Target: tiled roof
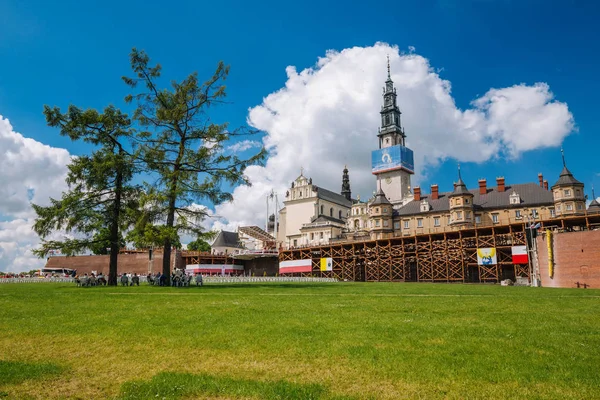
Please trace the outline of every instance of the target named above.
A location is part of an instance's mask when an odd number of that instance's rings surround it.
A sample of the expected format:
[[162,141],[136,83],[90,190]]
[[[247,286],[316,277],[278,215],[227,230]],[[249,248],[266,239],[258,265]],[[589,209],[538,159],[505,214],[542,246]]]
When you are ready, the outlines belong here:
[[378,205],[391,204],[390,202],[386,197],[384,193],[381,188],[380,188],[376,194],[373,201],[368,205]]
[[471,194],[471,193],[467,188],[464,182],[463,181],[459,176],[459,180],[455,185],[454,191],[450,194],[449,193],[449,197],[467,194]]
[[565,165],[561,173],[558,181],[557,181],[553,187],[557,186],[572,185],[579,185],[583,186],[583,184],[576,179],[574,177],[570,171],[568,170],[566,166]]
[[312,218],[310,223],[309,224],[305,224],[300,230],[308,229],[321,226],[317,224],[327,222],[332,222],[343,226],[346,224],[343,220],[336,218],[324,215],[319,215],[318,217],[314,218]]
[[222,230],[217,236],[211,247],[228,247],[241,248],[239,241],[238,233],[234,232],[224,231]]
[[[473,196],[473,201],[475,212],[479,209],[493,209],[517,207],[537,205],[553,205],[553,197],[552,192],[546,190],[535,183],[507,185],[504,192],[498,192],[497,187],[487,188],[487,193],[483,195],[479,194],[479,189],[469,191]],[[420,214],[420,204],[422,200],[427,200],[430,205],[430,211],[427,213],[432,213],[449,211],[449,197],[453,192],[445,192],[439,194],[439,198],[436,200],[431,199],[431,195],[421,195],[421,201],[414,200],[397,210],[397,215],[404,216]],[[521,201],[518,205],[510,204],[510,194],[514,191],[519,194]]]
[[588,207],[588,213],[600,213],[600,203],[594,198]]
[[352,202],[342,195],[323,188],[318,186],[317,195],[318,198],[324,200],[346,207],[351,208]]

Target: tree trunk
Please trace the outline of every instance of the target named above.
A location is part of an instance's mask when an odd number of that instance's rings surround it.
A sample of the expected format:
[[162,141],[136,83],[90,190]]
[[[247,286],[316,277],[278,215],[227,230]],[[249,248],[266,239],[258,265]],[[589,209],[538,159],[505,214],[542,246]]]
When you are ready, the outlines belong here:
[[119,226],[123,180],[123,175],[119,167],[117,170],[115,190],[115,196],[114,207],[110,230],[110,259],[109,270],[108,285],[115,286],[119,283],[117,282],[118,260],[118,255],[120,250],[119,231]]

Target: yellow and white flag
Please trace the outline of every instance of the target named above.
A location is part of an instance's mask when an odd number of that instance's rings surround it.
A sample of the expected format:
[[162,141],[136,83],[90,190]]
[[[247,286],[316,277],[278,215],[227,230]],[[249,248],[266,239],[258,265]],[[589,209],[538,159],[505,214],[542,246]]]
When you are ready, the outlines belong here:
[[333,265],[332,258],[321,258],[320,261],[320,270],[323,272],[328,271],[332,271],[333,269]]

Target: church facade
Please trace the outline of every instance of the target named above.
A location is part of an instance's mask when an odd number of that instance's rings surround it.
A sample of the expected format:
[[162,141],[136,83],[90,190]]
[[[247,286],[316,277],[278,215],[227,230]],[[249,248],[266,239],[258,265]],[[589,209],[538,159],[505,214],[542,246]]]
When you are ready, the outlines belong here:
[[440,192],[437,185],[432,185],[427,194],[419,186],[411,187],[411,177],[414,173],[414,159],[412,150],[406,147],[406,134],[401,124],[401,112],[397,104],[397,95],[390,73],[388,60],[388,73],[383,90],[383,104],[381,108],[381,125],[377,133],[379,148],[371,153],[372,172],[376,179],[376,191],[372,198],[364,201],[358,197],[352,200],[348,168],[344,168],[342,176],[342,189],[339,194],[315,185],[303,173],[292,183],[285,196],[284,207],[280,212],[277,238],[280,249],[322,245],[333,242],[382,239],[394,237],[453,231],[467,228],[506,225],[525,222],[532,224],[541,221],[547,221],[557,217],[583,215],[587,213],[600,213],[600,206],[594,199],[587,210],[583,183],[577,180],[568,169],[563,155],[563,168],[555,184],[551,188],[540,173],[536,182],[508,184],[502,176],[495,179],[495,185],[488,185],[487,179],[481,179],[471,188],[464,182],[458,169],[457,179],[451,192]]

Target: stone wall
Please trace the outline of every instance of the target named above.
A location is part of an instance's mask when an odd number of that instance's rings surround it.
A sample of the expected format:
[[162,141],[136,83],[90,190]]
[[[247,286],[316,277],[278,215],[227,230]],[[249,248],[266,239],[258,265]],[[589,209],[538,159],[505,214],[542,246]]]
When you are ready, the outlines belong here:
[[553,233],[551,241],[554,261],[553,277],[549,276],[547,239],[545,234],[538,236],[537,241],[537,247],[541,280],[544,287],[552,287],[575,288],[578,281],[581,288],[585,283],[589,288],[600,289],[600,230],[593,231],[581,231],[575,232]]
[[[89,256],[77,256],[67,257],[63,256],[57,257],[51,257],[47,259],[46,267],[51,268],[67,268],[76,269],[78,274],[80,275],[94,271],[108,274],[109,268],[109,255],[91,255]],[[149,271],[149,257],[148,253],[138,253],[134,254],[119,254],[118,261],[118,274],[127,273],[134,273],[146,275]],[[162,253],[154,253],[153,260],[152,269],[154,273],[162,271]],[[173,265],[174,254],[171,255],[171,265]]]

